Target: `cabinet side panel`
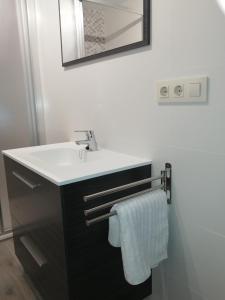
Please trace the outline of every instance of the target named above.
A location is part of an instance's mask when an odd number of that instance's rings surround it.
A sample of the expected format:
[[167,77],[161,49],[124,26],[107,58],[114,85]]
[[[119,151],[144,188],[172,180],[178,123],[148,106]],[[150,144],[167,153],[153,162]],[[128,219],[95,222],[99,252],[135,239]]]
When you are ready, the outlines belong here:
[[[124,277],[121,254],[120,248],[111,247],[108,241],[108,220],[89,227],[86,226],[85,222],[84,209],[88,209],[144,189],[150,185],[146,185],[100,198],[86,203],[83,200],[83,196],[87,195],[146,178],[151,177],[151,166],[137,168],[130,170],[108,175],[63,187],[62,191],[64,218],[64,225],[66,241],[66,254],[69,279],[70,300],[87,300],[91,299],[106,300],[141,300],[151,294],[151,278],[144,283],[137,286],[132,286],[127,283]],[[100,213],[101,215],[106,213],[110,210],[106,210]]]

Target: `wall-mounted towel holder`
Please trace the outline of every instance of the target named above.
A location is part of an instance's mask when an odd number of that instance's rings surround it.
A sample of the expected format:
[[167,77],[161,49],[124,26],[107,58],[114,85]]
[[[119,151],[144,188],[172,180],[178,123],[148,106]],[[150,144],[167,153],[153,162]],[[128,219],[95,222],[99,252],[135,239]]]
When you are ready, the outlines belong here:
[[[167,195],[167,200],[168,204],[171,204],[171,187],[172,171],[172,167],[170,163],[165,163],[165,169],[161,171],[161,176],[153,177],[138,181],[128,184],[120,186],[107,190],[97,193],[89,195],[83,197],[84,202],[88,202],[95,199],[122,191],[128,190],[128,189],[149,183],[154,181],[161,180],[161,184],[151,188],[143,190],[137,193],[132,194],[104,204],[84,211],[86,217],[111,207],[116,204],[140,195],[160,189],[164,190]],[[116,212],[111,212],[90,220],[86,220],[86,225],[89,226],[97,223],[107,219],[116,214]]]

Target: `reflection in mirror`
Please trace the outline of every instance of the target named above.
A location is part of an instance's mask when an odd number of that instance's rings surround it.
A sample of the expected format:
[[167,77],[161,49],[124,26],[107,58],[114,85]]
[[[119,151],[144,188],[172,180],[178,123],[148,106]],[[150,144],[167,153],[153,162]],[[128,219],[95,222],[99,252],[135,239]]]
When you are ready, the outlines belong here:
[[149,8],[149,0],[82,0],[59,0],[61,31],[62,55],[63,65],[65,65],[99,57],[129,49],[126,47],[134,48],[149,44],[149,13],[144,11]]

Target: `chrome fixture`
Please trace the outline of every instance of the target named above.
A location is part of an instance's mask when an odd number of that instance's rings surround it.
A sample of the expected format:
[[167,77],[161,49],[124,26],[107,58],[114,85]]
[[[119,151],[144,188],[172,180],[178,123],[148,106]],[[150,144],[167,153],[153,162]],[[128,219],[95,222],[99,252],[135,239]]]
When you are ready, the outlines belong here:
[[[167,203],[170,204],[172,203],[171,187],[172,171],[172,166],[169,162],[165,164],[165,169],[161,171],[161,175],[156,177],[147,178],[139,181],[134,182],[107,190],[102,191],[98,193],[93,194],[84,196],[83,199],[86,203],[93,200],[122,191],[128,190],[131,188],[139,186],[146,184],[150,184],[154,181],[161,180],[161,184],[153,187],[148,188],[141,191],[115,200],[83,211],[86,218],[93,214],[97,213],[106,209],[110,209],[116,204],[130,199],[134,197],[160,189],[164,190],[167,195]],[[86,225],[89,226],[108,219],[116,214],[116,212],[110,212],[108,213],[97,217],[93,219],[86,219]]]
[[81,133],[85,133],[86,135],[86,140],[82,140],[76,141],[76,144],[79,145],[87,145],[86,149],[90,151],[97,151],[98,149],[98,147],[94,132],[93,130],[76,130],[75,132]]

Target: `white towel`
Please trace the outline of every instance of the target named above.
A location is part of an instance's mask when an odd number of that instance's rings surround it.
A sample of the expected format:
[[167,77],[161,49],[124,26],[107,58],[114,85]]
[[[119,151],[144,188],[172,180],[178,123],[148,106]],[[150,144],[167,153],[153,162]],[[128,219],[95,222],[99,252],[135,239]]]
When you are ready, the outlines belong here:
[[166,193],[162,190],[158,190],[150,193],[143,194],[127,201],[114,205],[111,211],[116,211],[118,214],[110,218],[109,225],[109,241],[112,246],[121,248],[124,272],[127,282],[133,285],[137,285],[147,280],[151,274],[151,269],[157,266],[163,260],[167,258],[168,232],[168,209]]

